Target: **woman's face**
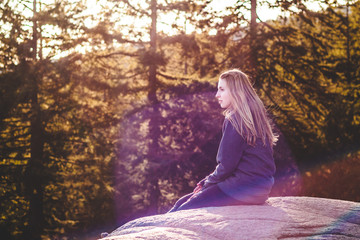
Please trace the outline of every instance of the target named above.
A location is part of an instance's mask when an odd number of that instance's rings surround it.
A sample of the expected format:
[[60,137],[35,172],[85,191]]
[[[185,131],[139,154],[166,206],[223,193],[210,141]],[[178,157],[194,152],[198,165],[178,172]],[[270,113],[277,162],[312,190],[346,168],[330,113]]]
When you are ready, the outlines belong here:
[[220,78],[218,84],[218,90],[215,97],[217,98],[219,103],[221,107],[221,108],[225,108],[225,109],[229,108],[231,104],[230,99],[230,91],[226,83],[226,81]]

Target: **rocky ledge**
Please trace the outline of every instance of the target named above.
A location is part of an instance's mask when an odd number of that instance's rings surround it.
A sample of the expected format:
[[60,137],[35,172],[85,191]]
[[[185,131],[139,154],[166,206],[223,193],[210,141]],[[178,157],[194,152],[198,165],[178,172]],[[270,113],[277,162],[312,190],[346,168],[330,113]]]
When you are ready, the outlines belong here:
[[333,199],[306,197],[272,197],[264,205],[213,207],[198,209],[181,211],[173,213],[152,216],[136,219],[120,227],[101,240],[112,240],[151,239],[161,240],[174,239],[174,240],[191,239],[217,240],[258,239],[360,239],[360,203]]

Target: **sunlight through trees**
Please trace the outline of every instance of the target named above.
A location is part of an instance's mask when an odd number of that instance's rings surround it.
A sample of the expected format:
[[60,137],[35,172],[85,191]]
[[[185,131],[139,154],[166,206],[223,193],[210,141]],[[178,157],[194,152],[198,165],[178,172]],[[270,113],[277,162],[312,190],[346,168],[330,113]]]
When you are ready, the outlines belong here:
[[[259,94],[266,104],[282,139],[274,150],[278,170],[272,196],[302,194],[359,201],[360,193],[355,183],[359,182],[360,90],[360,35],[359,27],[360,1],[325,1],[315,10],[310,8],[312,1],[237,1],[223,9],[210,1],[148,0],[144,1],[86,0],[49,1],[37,0],[4,0],[0,4],[0,171],[1,239],[47,239],[62,238],[73,239],[96,238],[101,231],[109,230],[135,217],[165,212],[180,195],[192,190],[196,182],[213,170],[223,116],[214,98],[218,74],[230,68],[239,68],[250,75]],[[264,6],[281,13],[278,17],[264,18]]]

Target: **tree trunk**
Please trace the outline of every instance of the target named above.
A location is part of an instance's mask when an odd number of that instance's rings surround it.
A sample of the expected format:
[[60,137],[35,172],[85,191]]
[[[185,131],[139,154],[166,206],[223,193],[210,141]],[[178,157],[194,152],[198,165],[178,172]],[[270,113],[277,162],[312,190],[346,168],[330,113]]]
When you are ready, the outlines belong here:
[[257,82],[257,56],[257,25],[256,21],[257,17],[256,11],[257,1],[255,0],[251,0],[251,13],[250,32],[250,73],[252,77],[255,81],[256,84]]
[[[43,158],[44,144],[44,140],[40,106],[38,100],[38,74],[34,68],[31,68],[29,75],[29,81],[32,81],[31,104],[31,115],[30,119],[31,124],[30,129],[31,133],[30,146],[30,150],[31,156],[26,168],[25,175],[26,194],[29,201],[29,213],[28,211],[29,223],[24,233],[24,239],[34,240],[41,239],[41,235],[43,232],[44,225],[43,202],[44,172]],[[33,24],[33,66],[36,66],[37,56],[37,43],[38,39],[37,32],[36,7],[36,0],[33,0],[33,11],[34,15]]]
[[160,114],[157,93],[158,84],[157,79],[157,64],[155,60],[156,53],[157,49],[157,31],[156,27],[157,21],[157,0],[151,0],[151,17],[150,40],[150,56],[154,56],[154,61],[150,64],[149,69],[149,87],[148,98],[152,106],[153,111],[151,117],[149,125],[149,135],[151,143],[149,149],[149,163],[151,164],[148,171],[148,179],[150,184],[149,193],[149,200],[150,204],[148,214],[158,214],[158,204],[160,193],[157,176],[159,175],[154,172],[159,170],[154,168],[153,168],[151,163],[156,163],[158,160],[156,155],[158,151],[159,147],[158,141],[160,135],[159,122]]
[[[155,0],[151,0],[151,18],[150,39],[150,56],[151,56],[155,57],[157,48],[156,43],[157,45],[157,31],[156,27],[157,21],[157,1]],[[157,94],[156,96],[157,84],[157,75],[156,77],[157,67],[156,62],[152,61],[152,62],[149,67],[149,91],[148,96],[149,100],[152,104],[156,104],[158,103]]]
[[351,58],[350,43],[351,39],[350,32],[350,28],[349,9],[349,0],[347,0],[346,9],[346,59],[347,57],[346,63],[347,61],[346,67],[346,71],[345,76],[348,83],[352,83],[351,82],[353,78],[352,77],[351,71],[352,71],[351,67],[352,65]]

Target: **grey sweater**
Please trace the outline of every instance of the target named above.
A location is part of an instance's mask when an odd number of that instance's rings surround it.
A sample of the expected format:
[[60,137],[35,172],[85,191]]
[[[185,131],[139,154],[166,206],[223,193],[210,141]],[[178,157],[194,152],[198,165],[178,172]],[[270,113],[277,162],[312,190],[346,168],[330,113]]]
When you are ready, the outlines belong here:
[[274,183],[275,165],[273,157],[273,151],[271,146],[268,142],[265,146],[260,138],[257,139],[254,146],[248,145],[244,138],[238,133],[228,119],[225,119],[223,129],[223,133],[217,155],[217,165],[214,172],[205,179],[204,187],[214,184],[217,184],[222,191],[229,196],[238,200],[244,203],[253,204],[261,204],[267,199],[272,187]]

